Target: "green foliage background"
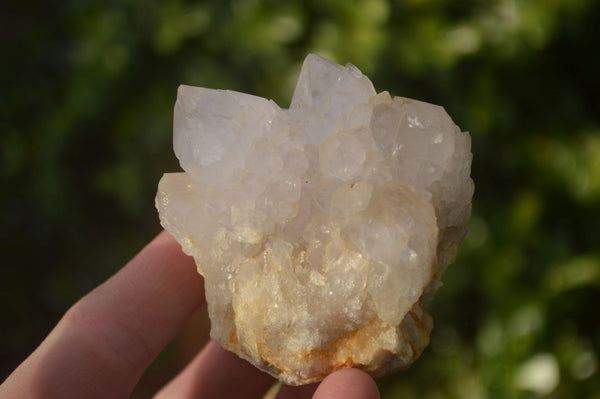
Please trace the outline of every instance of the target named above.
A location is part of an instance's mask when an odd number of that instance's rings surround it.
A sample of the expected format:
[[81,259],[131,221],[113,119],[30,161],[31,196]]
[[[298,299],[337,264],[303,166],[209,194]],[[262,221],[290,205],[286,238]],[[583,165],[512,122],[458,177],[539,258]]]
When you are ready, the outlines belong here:
[[592,0],[518,0],[292,1],[68,0],[59,3],[24,1],[5,4],[0,15],[0,39],[3,57],[0,67],[0,207],[1,260],[0,273],[0,377],[5,377],[37,344],[72,303],[115,271],[161,229],[152,203],[161,173],[180,169],[171,150],[172,109],[179,83],[241,91],[272,98],[286,108],[304,55],[312,51],[341,63],[352,62],[373,79],[376,90],[444,105],[457,124],[472,133],[476,190],[470,230],[455,265],[450,267],[432,308],[436,326],[430,347],[410,370],[379,380],[384,398],[600,398],[598,359],[600,352],[600,82],[600,3]]

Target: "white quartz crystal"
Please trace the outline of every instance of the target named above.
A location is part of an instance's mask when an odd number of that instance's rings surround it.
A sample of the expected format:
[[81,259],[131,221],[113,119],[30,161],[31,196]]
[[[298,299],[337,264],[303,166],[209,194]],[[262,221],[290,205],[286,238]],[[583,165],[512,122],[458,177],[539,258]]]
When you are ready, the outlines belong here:
[[156,201],[162,226],[174,236],[186,253],[194,257],[203,278],[212,326],[211,336],[228,349],[287,383],[297,385],[318,381],[340,367],[358,367],[377,377],[411,365],[428,343],[432,322],[424,307],[440,284],[441,274],[453,260],[470,216],[472,194],[470,136],[454,124],[442,107],[410,99],[390,96],[387,92],[376,93],[370,80],[351,64],[343,67],[315,55],[308,55],[303,65],[289,110],[282,109],[272,101],[242,93],[185,86],[179,88],[174,119],[174,150],[185,172],[165,174],[160,181]]

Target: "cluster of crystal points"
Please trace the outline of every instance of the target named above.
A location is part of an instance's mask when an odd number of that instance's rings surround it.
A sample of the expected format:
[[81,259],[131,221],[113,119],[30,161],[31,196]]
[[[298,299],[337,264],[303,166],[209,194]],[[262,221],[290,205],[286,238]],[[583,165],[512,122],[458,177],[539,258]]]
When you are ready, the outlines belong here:
[[174,121],[174,150],[185,173],[165,174],[159,184],[156,202],[162,224],[195,260],[203,277],[212,325],[211,336],[228,349],[289,384],[304,384],[320,380],[339,367],[358,367],[377,377],[412,364],[428,343],[433,321],[423,308],[440,284],[441,273],[453,260],[470,216],[472,194],[470,136],[454,124],[442,107],[374,91],[371,81],[352,65],[341,66],[311,54],[304,62],[289,110],[279,108],[273,101],[242,93],[185,86],[179,88]]

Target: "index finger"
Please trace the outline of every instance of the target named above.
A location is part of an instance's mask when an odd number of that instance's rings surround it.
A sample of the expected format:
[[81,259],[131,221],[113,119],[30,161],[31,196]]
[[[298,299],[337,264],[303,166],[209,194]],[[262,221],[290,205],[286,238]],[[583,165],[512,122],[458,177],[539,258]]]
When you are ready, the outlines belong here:
[[174,336],[197,307],[204,303],[203,280],[197,272],[193,259],[183,254],[180,247],[168,233],[163,232],[142,250],[134,259],[107,281],[79,301],[69,310],[50,334],[23,364],[16,369],[0,388],[0,393],[16,398],[59,397],[63,398],[128,397],[144,370]]

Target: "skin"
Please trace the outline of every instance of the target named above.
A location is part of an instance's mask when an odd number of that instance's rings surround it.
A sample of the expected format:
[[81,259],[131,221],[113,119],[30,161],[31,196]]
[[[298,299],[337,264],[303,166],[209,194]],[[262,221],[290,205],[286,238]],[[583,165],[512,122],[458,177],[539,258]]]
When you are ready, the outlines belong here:
[[[198,274],[193,260],[182,253],[180,247],[168,233],[162,232],[133,259],[111,278],[78,301],[64,316],[41,344],[0,386],[0,397],[9,399],[34,398],[125,398],[129,396],[145,370],[159,353],[175,336],[196,309],[205,305],[202,277]],[[221,347],[214,341],[210,341],[182,372],[156,394],[156,398],[261,398],[274,383],[274,379]],[[378,390],[372,378],[360,370],[346,369],[331,374],[320,383],[299,387],[283,386],[277,395],[278,399],[306,398],[325,399],[339,398],[352,399],[366,399],[379,398]]]

